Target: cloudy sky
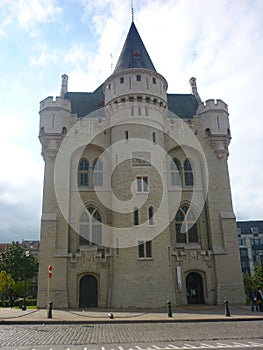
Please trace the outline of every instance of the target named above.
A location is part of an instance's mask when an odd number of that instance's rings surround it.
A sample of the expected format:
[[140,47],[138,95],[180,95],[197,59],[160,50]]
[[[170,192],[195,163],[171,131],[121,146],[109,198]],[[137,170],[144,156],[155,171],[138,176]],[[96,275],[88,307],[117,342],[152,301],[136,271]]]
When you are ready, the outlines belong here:
[[[0,115],[1,121],[0,153],[1,159],[0,184],[0,242],[27,239],[39,239],[39,234],[44,163],[40,154],[41,148],[38,140],[39,102],[50,95],[59,95],[61,75],[65,73],[69,75],[69,91],[93,91],[110,75],[116,63],[131,23],[130,0],[0,0],[0,81],[1,103]],[[219,97],[229,105],[232,140],[230,147],[229,166],[234,210],[238,220],[263,220],[263,136],[263,114],[261,106],[263,98],[263,24],[263,0],[134,0],[135,23],[156,68],[168,81],[170,93],[189,93],[189,79],[193,76],[197,78],[198,90],[202,100]]]

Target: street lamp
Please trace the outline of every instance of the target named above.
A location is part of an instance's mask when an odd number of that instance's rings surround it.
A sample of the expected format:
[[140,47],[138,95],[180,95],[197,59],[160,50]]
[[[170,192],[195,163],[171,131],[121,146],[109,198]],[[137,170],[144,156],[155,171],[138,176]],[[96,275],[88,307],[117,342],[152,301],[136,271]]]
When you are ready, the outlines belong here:
[[[22,306],[21,308],[24,312],[27,308],[26,307],[26,274],[24,274],[24,296]],[[30,253],[29,251],[26,251],[25,254],[26,257],[28,257]]]

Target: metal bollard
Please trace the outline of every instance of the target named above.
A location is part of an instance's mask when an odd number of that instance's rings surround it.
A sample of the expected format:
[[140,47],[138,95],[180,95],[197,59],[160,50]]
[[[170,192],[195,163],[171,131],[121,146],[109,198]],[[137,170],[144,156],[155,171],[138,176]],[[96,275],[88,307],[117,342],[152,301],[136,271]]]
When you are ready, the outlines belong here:
[[51,300],[49,303],[48,314],[48,318],[52,318],[52,308],[53,304]]
[[25,311],[26,309],[27,311],[26,302],[25,298],[24,297],[21,307],[21,310]]
[[231,316],[229,309],[229,304],[227,300],[224,301],[225,307],[225,316],[227,317]]
[[168,317],[172,317],[172,310],[171,305],[171,301],[167,301],[168,309]]

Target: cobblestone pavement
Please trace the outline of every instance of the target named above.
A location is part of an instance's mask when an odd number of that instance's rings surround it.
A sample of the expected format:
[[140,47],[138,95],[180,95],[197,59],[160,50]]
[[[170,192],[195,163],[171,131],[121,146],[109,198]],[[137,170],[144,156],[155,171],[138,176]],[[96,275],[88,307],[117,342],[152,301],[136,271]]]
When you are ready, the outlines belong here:
[[142,344],[148,342],[154,343],[161,342],[188,341],[220,340],[229,339],[256,339],[261,338],[263,343],[263,321],[242,321],[240,322],[215,322],[169,323],[113,324],[63,324],[47,324],[39,325],[35,324],[27,325],[20,324],[16,325],[0,325],[0,349],[5,347],[38,346],[43,346],[62,345],[73,346],[71,345],[106,344],[113,344],[138,343]]

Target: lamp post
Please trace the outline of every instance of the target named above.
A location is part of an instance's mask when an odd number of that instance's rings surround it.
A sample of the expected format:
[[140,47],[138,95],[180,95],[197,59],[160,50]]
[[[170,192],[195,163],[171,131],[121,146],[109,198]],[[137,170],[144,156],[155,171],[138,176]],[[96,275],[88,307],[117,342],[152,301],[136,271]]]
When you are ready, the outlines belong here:
[[[27,308],[26,307],[26,274],[24,271],[24,296],[22,306],[21,308],[24,312]],[[26,251],[25,256],[28,257],[30,253],[28,252],[30,251]],[[25,265],[24,268],[26,267]]]

